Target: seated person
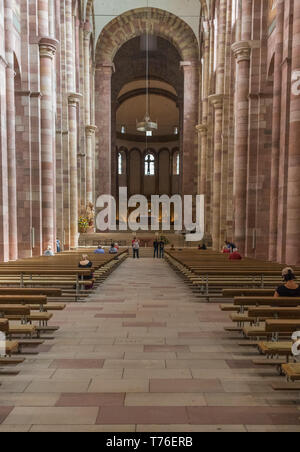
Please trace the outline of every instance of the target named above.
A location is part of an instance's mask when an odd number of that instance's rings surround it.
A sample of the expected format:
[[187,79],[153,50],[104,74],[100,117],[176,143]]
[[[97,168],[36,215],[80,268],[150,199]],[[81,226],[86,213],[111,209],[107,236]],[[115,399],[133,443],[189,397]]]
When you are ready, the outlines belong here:
[[226,244],[225,244],[222,250],[222,253],[225,254],[230,254],[230,250]]
[[111,246],[109,250],[109,254],[117,254],[118,252],[117,248],[115,248],[114,244],[111,244]]
[[198,249],[201,250],[207,250],[207,247],[204,241],[201,245],[199,245]]
[[239,253],[237,248],[234,248],[233,251],[234,252],[230,254],[229,259],[230,260],[242,260],[242,257],[240,253]]
[[44,256],[54,256],[54,251],[53,253],[52,248],[50,245],[46,248],[48,249],[44,252]]
[[282,271],[282,275],[284,283],[284,284],[278,287],[274,295],[276,297],[300,297],[300,288],[299,284],[296,283],[296,277],[292,268],[291,267],[287,267]]
[[105,254],[105,251],[101,245],[97,246],[99,247],[94,251],[94,254]]
[[119,252],[119,245],[120,244],[116,243],[115,242],[114,246]]
[[[91,261],[89,260],[88,255],[84,255],[83,254],[82,259],[79,263],[78,267],[87,269],[92,268],[93,265]],[[89,280],[93,279],[93,274],[89,275],[87,275],[82,278],[85,280]],[[92,282],[90,286],[86,286],[86,289],[90,289],[93,287],[93,283]]]
[[172,250],[170,251],[175,251],[175,247],[174,244],[172,244],[170,249]]

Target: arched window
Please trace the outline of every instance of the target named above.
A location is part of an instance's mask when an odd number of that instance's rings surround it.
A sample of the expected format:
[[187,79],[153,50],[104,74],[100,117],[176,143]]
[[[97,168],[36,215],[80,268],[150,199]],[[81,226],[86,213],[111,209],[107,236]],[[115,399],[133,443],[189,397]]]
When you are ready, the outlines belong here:
[[126,174],[126,154],[125,152],[121,150],[118,154],[118,175],[122,175]]
[[122,162],[123,164],[123,158],[121,153],[119,153],[118,156],[118,174],[121,175],[123,174],[123,167]]
[[153,154],[148,153],[145,157],[145,175],[147,176],[151,176],[155,175],[155,158]]
[[180,175],[180,155],[179,151],[175,151],[173,155],[173,175]]

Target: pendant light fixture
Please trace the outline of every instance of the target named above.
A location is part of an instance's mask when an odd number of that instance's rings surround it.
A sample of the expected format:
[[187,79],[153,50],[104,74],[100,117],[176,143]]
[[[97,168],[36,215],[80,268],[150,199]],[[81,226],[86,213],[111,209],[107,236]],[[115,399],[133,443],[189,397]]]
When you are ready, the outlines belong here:
[[150,99],[149,90],[150,86],[149,65],[149,42],[150,26],[150,22],[148,16],[149,6],[147,1],[147,7],[148,7],[147,11],[146,30],[146,111],[143,121],[137,121],[136,126],[138,132],[146,133],[146,135],[150,135],[150,131],[151,132],[158,129],[158,125],[157,121],[152,121],[150,115]]

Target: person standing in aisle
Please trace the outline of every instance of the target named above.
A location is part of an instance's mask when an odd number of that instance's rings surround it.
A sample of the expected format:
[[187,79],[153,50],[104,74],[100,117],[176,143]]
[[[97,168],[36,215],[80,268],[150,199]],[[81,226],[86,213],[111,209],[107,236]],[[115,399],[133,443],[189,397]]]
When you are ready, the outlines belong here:
[[159,255],[160,259],[164,258],[164,255],[165,243],[163,239],[161,239],[159,243]]
[[159,243],[157,239],[156,238],[153,244],[154,250],[154,258],[158,258],[159,256]]
[[136,238],[133,242],[133,246],[132,244],[133,250],[133,257],[134,259],[137,258],[139,259],[139,255],[140,243],[138,239]]

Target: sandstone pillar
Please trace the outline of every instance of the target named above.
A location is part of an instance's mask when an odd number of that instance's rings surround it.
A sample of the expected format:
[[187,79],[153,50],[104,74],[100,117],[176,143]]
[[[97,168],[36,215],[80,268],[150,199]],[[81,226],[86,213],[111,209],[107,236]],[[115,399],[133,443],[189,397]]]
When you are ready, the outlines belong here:
[[10,1],[6,0],[5,3],[5,31],[6,35],[5,40],[5,46],[7,63],[6,72],[6,96],[7,140],[8,185],[8,213],[9,235],[9,260],[16,260],[18,257],[17,216],[17,191],[16,184],[17,180],[16,175],[16,152],[15,129],[15,89],[14,80],[15,76],[14,69],[14,61],[13,48],[14,42],[13,19],[13,14]]
[[193,195],[196,193],[197,181],[197,172],[196,172],[198,148],[198,137],[195,129],[198,122],[198,104],[199,82],[199,63],[197,62],[186,61],[181,63],[184,73],[184,90],[183,113],[183,145],[182,156],[183,160],[182,165],[182,195]]
[[[6,101],[5,96],[0,96],[0,122],[1,126],[0,141],[0,146],[1,150],[0,157],[0,259],[5,262],[9,260],[9,238],[8,215],[8,162],[7,156],[6,113]],[[4,83],[5,88],[6,73],[7,63],[0,55],[0,76]]]
[[199,124],[196,128],[200,136],[201,148],[201,153],[200,174],[200,194],[206,194],[206,182],[207,160],[207,126],[204,124]]
[[111,153],[112,155],[111,143],[111,79],[113,68],[112,64],[104,64],[96,67],[95,94],[97,96],[95,108],[96,120],[96,124],[98,128],[97,138],[96,187],[96,198],[102,194],[111,194],[112,171],[111,170]]
[[269,261],[276,261],[277,257],[278,216],[278,201],[279,179],[280,138],[281,114],[281,96],[283,50],[283,37],[284,15],[284,0],[278,0],[277,4],[276,37],[275,59],[274,66],[273,108],[272,131],[272,157],[271,180],[271,184],[270,191],[271,195],[270,202],[270,220],[269,243]]
[[78,245],[78,161],[77,130],[77,108],[82,94],[70,93],[68,99],[69,134],[69,148],[70,170],[70,244],[71,248],[76,248]]
[[40,53],[40,78],[42,98],[41,101],[41,157],[42,179],[42,223],[43,245],[44,250],[49,244],[55,249],[55,205],[54,201],[55,197],[55,162],[54,157],[55,153],[53,135],[54,137],[53,110],[53,59],[56,51],[57,41],[50,38],[42,38],[39,43]]
[[93,188],[94,184],[93,180],[94,176],[93,171],[93,146],[94,140],[93,140],[97,127],[89,124],[86,128],[86,147],[87,151],[86,156],[86,193],[87,203],[94,203],[94,197]]
[[300,2],[294,1],[294,21],[292,51],[292,81],[290,111],[290,129],[288,175],[287,213],[286,255],[286,263],[294,265],[300,263],[300,217],[299,213],[300,199],[300,145],[300,90],[299,86],[300,76]]
[[221,201],[221,180],[222,158],[222,134],[223,104],[224,98],[223,94],[218,94],[208,97],[214,108],[214,136],[213,175],[213,186],[212,190],[213,194],[212,203],[212,209],[213,213],[212,218],[212,230],[213,248],[217,251],[220,247],[220,217],[221,209],[220,211]]
[[90,51],[91,33],[89,29],[89,23],[86,22],[84,32],[84,97],[85,101],[84,105],[85,109],[85,123],[88,125],[91,121],[91,100],[90,77]]
[[235,129],[236,127],[235,146],[234,167],[235,189],[234,187],[235,233],[235,241],[241,252],[245,253],[246,227],[246,206],[247,184],[247,165],[248,143],[249,100],[249,87],[250,61],[251,49],[248,41],[241,41],[233,44],[232,49],[237,59],[237,75],[236,110],[235,114],[236,120]]

